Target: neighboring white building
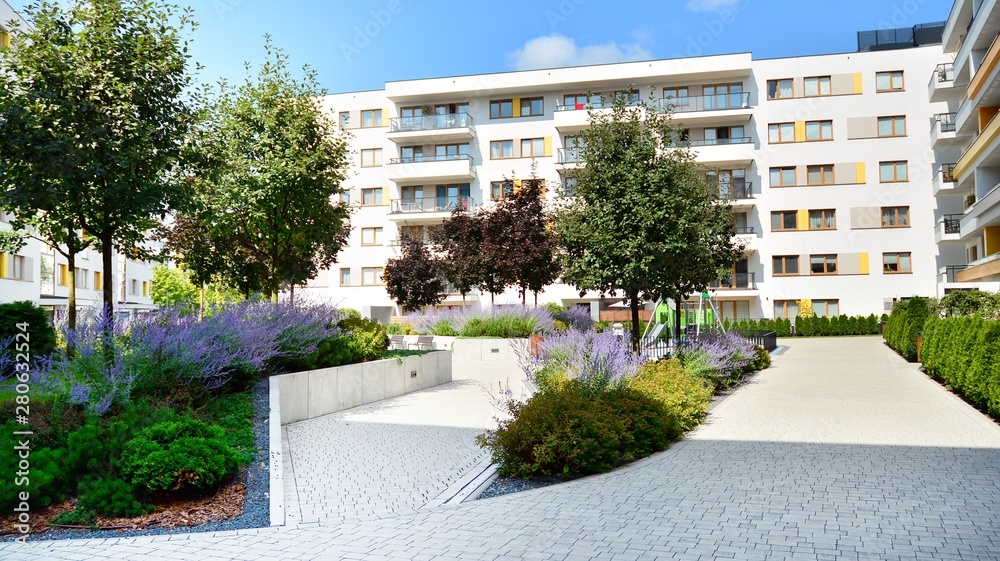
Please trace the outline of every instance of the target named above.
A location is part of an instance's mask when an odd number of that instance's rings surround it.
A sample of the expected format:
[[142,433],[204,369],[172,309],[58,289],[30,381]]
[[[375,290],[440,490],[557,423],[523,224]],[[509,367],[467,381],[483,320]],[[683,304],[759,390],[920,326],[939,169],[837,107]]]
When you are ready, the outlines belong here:
[[[936,243],[935,226],[950,208],[940,208],[931,194],[936,162],[932,148],[932,115],[949,112],[946,100],[929,101],[925,84],[943,58],[939,25],[900,30],[888,45],[881,31],[879,45],[865,44],[862,52],[753,61],[750,53],[391,82],[383,90],[329,95],[324,102],[328,110],[352,136],[353,173],[345,185],[355,209],[349,248],[306,289],[383,320],[400,313],[379,279],[386,260],[397,254],[400,230],[439,224],[457,204],[488,204],[505,177],[529,178],[532,162],[554,198],[565,171],[575,166],[574,136],[587,126],[587,92],[613,94],[635,84],[645,100],[652,85],[656,97],[673,98],[676,120],[689,130],[689,139],[701,162],[717,168],[721,191],[732,199],[737,211],[737,235],[748,239],[750,251],[726,285],[712,289],[725,317],[794,317],[798,300],[811,299],[817,314],[881,314],[898,298],[936,295],[941,262]],[[618,301],[580,294],[570,286],[554,285],[540,295],[540,301],[566,304],[591,303],[593,311]],[[469,294],[468,301],[490,303],[489,294]],[[513,289],[496,302],[518,301]],[[460,295],[450,295],[445,305],[461,304]]]
[[948,112],[933,135],[935,154],[942,170],[935,178],[934,191],[940,208],[950,214],[940,230],[943,280],[942,291],[976,288],[995,291],[1000,287],[1000,120],[996,116],[1000,110],[1000,41],[996,40],[1000,30],[1000,9],[995,2],[976,0],[957,0],[950,12],[943,35],[943,47],[949,61],[939,67],[929,84],[931,99],[948,101]]
[[[63,256],[38,240],[29,239],[24,247],[16,254],[0,253],[0,302],[28,300],[54,311],[66,308],[69,290],[67,261]],[[153,276],[150,264],[126,259],[121,255],[116,255],[114,259],[116,292],[118,296],[116,310],[120,314],[128,314],[153,308],[150,290]],[[101,284],[104,273],[101,254],[93,249],[88,249],[77,256],[76,269],[77,302],[79,308],[100,305],[103,301]],[[4,1],[0,0],[0,49],[7,48],[9,35],[13,28],[10,22],[16,19],[24,29],[28,24]],[[10,216],[0,211],[0,229],[10,230]]]

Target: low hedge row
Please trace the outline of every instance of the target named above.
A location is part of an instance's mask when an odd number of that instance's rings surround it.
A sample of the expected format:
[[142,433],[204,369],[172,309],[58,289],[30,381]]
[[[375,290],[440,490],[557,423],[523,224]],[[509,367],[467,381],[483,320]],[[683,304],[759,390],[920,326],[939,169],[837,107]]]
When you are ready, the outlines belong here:
[[831,317],[800,317],[795,319],[794,330],[791,320],[782,318],[772,319],[749,320],[745,319],[737,321],[726,320],[723,325],[727,330],[732,329],[738,332],[765,331],[775,331],[778,337],[801,336],[805,337],[816,336],[834,336],[877,335],[879,319],[873,314],[868,316],[848,316],[844,315]]
[[923,340],[920,353],[924,368],[928,374],[964,396],[972,403],[985,410],[995,418],[1000,418],[1000,322],[973,316],[952,318],[930,317],[923,326]]

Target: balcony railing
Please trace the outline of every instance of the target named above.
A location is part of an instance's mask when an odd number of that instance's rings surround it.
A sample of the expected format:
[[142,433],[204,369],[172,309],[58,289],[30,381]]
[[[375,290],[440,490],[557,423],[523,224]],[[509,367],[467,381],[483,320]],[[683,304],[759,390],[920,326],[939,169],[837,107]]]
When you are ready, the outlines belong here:
[[438,115],[415,116],[390,118],[390,132],[401,132],[437,130],[470,127],[474,124],[471,115],[463,112],[464,113],[457,113]]
[[960,224],[963,214],[945,214],[941,221],[944,225],[944,234],[960,234]]
[[945,282],[950,283],[954,283],[958,282],[958,276],[959,272],[966,270],[968,267],[968,265],[960,265],[956,266],[947,266],[945,269]]
[[937,114],[935,117],[938,123],[940,132],[956,132],[956,113],[944,113],[942,114]]
[[735,273],[728,279],[720,279],[709,284],[709,289],[720,290],[757,290],[755,279],[755,273]]
[[955,163],[948,163],[941,165],[940,169],[942,176],[942,181],[947,182],[956,182],[957,180],[954,174]]
[[[569,111],[595,109],[610,108],[614,106],[614,99],[611,98],[600,100],[596,99],[585,103],[569,104],[557,105],[554,111]],[[644,104],[643,100],[628,100],[626,105],[631,106],[638,106]]]
[[466,196],[447,196],[443,197],[425,197],[417,199],[394,199],[390,201],[391,205],[391,213],[398,214],[451,212],[457,208],[472,209],[474,205],[473,198]]
[[753,199],[754,195],[752,189],[752,182],[728,183],[720,183],[712,181],[717,187],[720,200]]
[[558,163],[564,164],[575,163],[583,163],[584,161],[582,148],[576,147],[578,148],[563,148],[558,150]]
[[427,162],[465,160],[472,160],[472,156],[469,154],[450,154],[446,155],[417,155],[390,159],[388,164],[409,164]]
[[755,234],[755,228],[751,226],[739,226],[734,229],[736,235]]
[[753,137],[738,137],[736,138],[722,138],[699,140],[684,140],[675,144],[679,146],[692,147],[721,145],[742,144],[753,143]]
[[658,100],[658,109],[662,112],[670,110],[676,113],[750,108],[750,92],[735,93],[710,95],[676,97],[670,96]]
[[934,76],[939,83],[944,82],[954,81],[954,63],[943,63],[935,66]]

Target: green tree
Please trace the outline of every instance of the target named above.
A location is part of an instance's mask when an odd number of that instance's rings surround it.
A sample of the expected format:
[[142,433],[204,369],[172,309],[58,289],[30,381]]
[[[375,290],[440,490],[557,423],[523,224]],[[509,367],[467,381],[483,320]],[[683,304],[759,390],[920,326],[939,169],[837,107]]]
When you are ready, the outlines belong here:
[[729,265],[743,253],[733,238],[733,214],[730,206],[718,203],[718,191],[706,181],[706,170],[695,162],[695,155],[679,143],[680,133],[668,112],[662,112],[651,104],[632,104],[623,96],[617,96],[610,111],[589,109],[589,127],[582,132],[581,156],[585,163],[575,172],[575,197],[567,197],[555,216],[555,227],[562,249],[563,279],[579,289],[614,295],[621,292],[631,307],[633,348],[638,349],[640,342],[639,306],[643,300],[672,297],[678,302],[718,277],[719,270]]
[[388,294],[405,310],[414,310],[437,304],[442,300],[445,287],[441,279],[441,274],[427,246],[420,240],[404,234],[402,238],[402,245],[400,257],[387,260],[383,274]]
[[193,28],[190,12],[156,0],[87,0],[62,7],[46,0],[32,5],[25,10],[34,27],[15,34],[12,47],[0,60],[0,182],[4,208],[15,207],[20,221],[70,259],[69,272],[74,270],[73,256],[92,243],[102,250],[104,306],[114,309],[113,255],[116,249],[133,258],[146,256],[146,232],[173,206],[185,200],[174,173],[190,117],[183,93],[189,84],[187,44],[182,35]]
[[256,78],[249,77],[237,89],[222,84],[217,96],[204,108],[203,119],[188,142],[194,154],[190,181],[199,187],[198,208],[178,218],[179,224],[189,220],[190,231],[174,238],[172,245],[182,261],[190,265],[200,282],[213,278],[239,288],[246,295],[257,291],[276,299],[280,290],[304,283],[335,262],[337,254],[346,243],[350,229],[348,205],[331,200],[341,192],[347,166],[347,143],[324,112],[318,99],[326,93],[318,87],[314,70],[305,67],[303,79],[294,78],[288,68],[288,57],[266,40],[267,57]]
[[161,307],[180,306],[192,311],[196,308],[198,300],[198,287],[191,282],[189,273],[179,268],[171,268],[161,264],[153,267],[153,278],[150,293],[154,304]]

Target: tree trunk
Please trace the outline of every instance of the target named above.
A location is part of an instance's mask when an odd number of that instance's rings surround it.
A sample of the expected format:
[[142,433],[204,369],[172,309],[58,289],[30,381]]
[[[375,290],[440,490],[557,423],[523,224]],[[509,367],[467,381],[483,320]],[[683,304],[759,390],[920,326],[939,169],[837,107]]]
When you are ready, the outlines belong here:
[[[67,265],[68,285],[67,318],[69,330],[74,330],[77,324],[75,267],[76,253],[68,249],[67,254],[68,267]],[[67,355],[71,357],[74,356],[74,346],[71,340],[67,342]]]
[[681,342],[681,308],[682,296],[678,294],[679,295],[675,295],[675,308],[674,312],[675,328],[675,340],[679,346]]
[[538,291],[533,291],[534,301],[534,307],[537,308],[538,306]]
[[[104,312],[108,315],[106,324],[109,332],[113,331],[114,323],[115,319],[114,314],[114,282],[115,272],[113,262],[113,238],[109,232],[101,235],[100,239],[102,246],[102,266],[104,271],[102,287]],[[121,282],[125,283],[126,279],[122,277]]]
[[631,334],[633,351],[637,353],[640,351],[639,313],[639,305],[638,290],[630,290],[628,297],[630,301],[632,324]]
[[522,299],[522,306],[526,306],[526,294],[527,290],[526,287],[522,287],[521,291]]
[[199,291],[199,310],[198,317],[199,321],[204,320],[205,295],[205,285],[201,283]]

